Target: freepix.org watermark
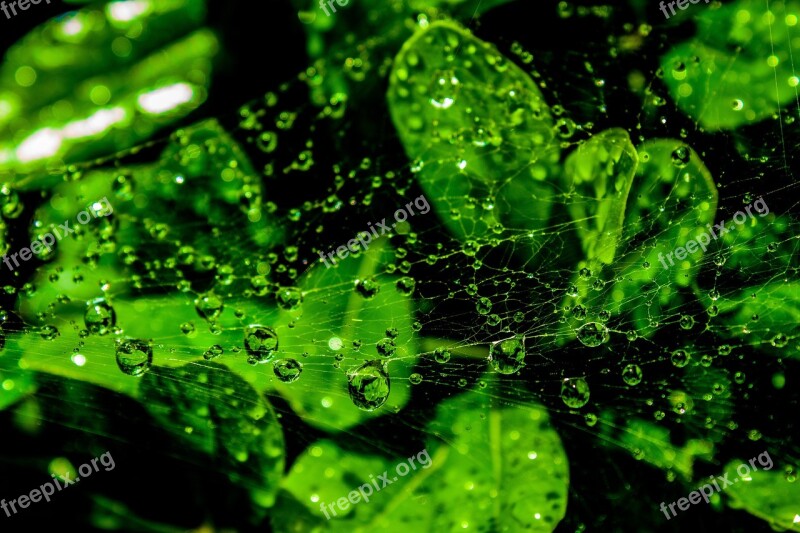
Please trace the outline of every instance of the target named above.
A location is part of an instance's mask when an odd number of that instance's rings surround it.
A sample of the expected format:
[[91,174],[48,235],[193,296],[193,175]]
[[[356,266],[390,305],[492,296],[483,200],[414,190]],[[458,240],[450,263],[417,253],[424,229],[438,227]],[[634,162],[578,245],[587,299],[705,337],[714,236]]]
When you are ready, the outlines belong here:
[[[14,16],[18,15],[16,9],[18,8],[23,11],[27,10],[32,5],[30,4],[37,5],[43,0],[15,0],[8,3],[5,1],[0,2],[0,10],[5,14],[7,19],[9,19],[13,16],[9,13],[9,9]],[[50,0],[45,0],[46,4],[50,4]]]
[[[57,228],[53,227],[52,233],[48,232],[41,236],[41,240],[36,240],[32,242],[28,248],[22,248],[19,252],[9,255],[3,256],[3,261],[11,272],[20,265],[18,258],[24,261],[30,260],[33,255],[37,255],[51,251],[53,244],[76,231],[70,227],[70,221],[66,221],[61,224]],[[88,210],[82,211],[77,214],[77,220],[81,225],[85,225],[94,218],[105,217],[113,213],[113,208],[105,196],[103,199],[92,204]],[[14,266],[11,263],[13,260]]]
[[[726,222],[723,221],[715,225],[707,224],[710,233],[703,233],[699,235],[693,240],[688,241],[684,247],[679,247],[665,256],[663,253],[659,253],[658,258],[665,270],[669,268],[664,258],[669,259],[669,266],[674,266],[673,253],[678,260],[684,260],[687,256],[687,252],[694,255],[700,248],[705,252],[712,239],[717,240],[717,238],[724,235],[734,229],[733,222],[726,228]],[[737,211],[734,215],[732,220],[737,225],[743,225],[747,220],[748,215],[755,220],[755,216],[750,211],[754,208],[761,218],[769,214],[769,208],[763,199],[760,197],[751,205],[747,205],[744,209],[745,212]]]
[[[666,7],[668,6],[673,16],[676,14],[674,7],[677,4],[678,9],[684,10],[688,8],[689,4],[696,4],[700,2],[700,0],[678,0],[667,2],[661,1],[659,7],[667,20],[671,17],[667,13]],[[710,0],[705,0],[705,3],[708,4]]]
[[328,8],[330,8],[335,14],[337,11],[333,4],[335,3],[342,7],[347,6],[350,0],[320,0],[320,7],[329,18],[331,15]]
[[338,516],[333,507],[337,507],[342,511],[347,510],[351,504],[354,505],[362,501],[369,502],[369,497],[373,495],[373,485],[376,492],[397,481],[401,477],[406,476],[412,469],[417,470],[415,459],[424,470],[431,466],[432,461],[426,449],[424,449],[415,456],[408,457],[408,464],[404,462],[399,463],[395,468],[396,475],[389,479],[389,470],[385,471],[375,479],[374,475],[370,475],[370,482],[362,485],[356,490],[351,491],[346,497],[339,498],[335,503],[329,504],[321,501],[320,508],[325,515],[326,519],[330,520],[329,510],[334,516]]
[[[327,254],[327,257],[335,266],[334,253],[342,260],[346,258],[350,253],[357,253],[359,250],[359,242],[362,249],[366,250],[369,244],[373,239],[381,236],[388,232],[398,224],[408,219],[408,214],[414,216],[415,212],[411,206],[415,207],[422,215],[427,214],[430,210],[430,206],[427,200],[424,196],[420,196],[412,202],[407,203],[404,208],[399,209],[393,214],[396,222],[387,227],[386,218],[374,225],[381,229],[380,235],[371,222],[369,231],[363,231],[357,234],[356,238],[349,241],[346,246],[339,246],[335,251]],[[324,252],[320,250],[319,254],[323,262],[327,268],[331,267],[327,260]]]
[[706,484],[702,486],[696,491],[691,492],[687,498],[683,497],[667,505],[663,501],[659,507],[669,521],[671,518],[667,511],[667,506],[672,513],[672,516],[678,516],[674,508],[676,505],[682,511],[688,510],[690,505],[700,503],[701,497],[708,504],[712,495],[733,484],[743,481],[748,482],[752,480],[749,476],[751,466],[753,471],[757,471],[756,462],[756,458],[764,470],[771,470],[774,465],[768,451],[766,451],[749,460],[749,467],[747,463],[742,463],[737,467],[736,471],[739,477],[732,480],[729,479],[729,473],[726,472],[723,476],[709,476],[710,484]]
[[[46,502],[50,502],[50,497],[55,494],[57,488],[60,493],[61,490],[78,482],[81,478],[77,476],[73,480],[68,472],[62,475],[51,474],[52,480],[42,484],[39,488],[31,490],[29,494],[24,494],[7,502],[4,498],[0,503],[0,507],[5,513],[7,517],[11,517],[12,515],[9,509],[16,515],[18,511],[16,505],[23,509],[27,508],[32,503],[38,503],[44,498]],[[100,462],[107,472],[115,469],[115,463],[110,452],[106,452],[99,457],[93,459],[88,463],[82,464],[77,470],[80,475],[85,478],[90,476],[94,472],[99,472],[98,461]]]

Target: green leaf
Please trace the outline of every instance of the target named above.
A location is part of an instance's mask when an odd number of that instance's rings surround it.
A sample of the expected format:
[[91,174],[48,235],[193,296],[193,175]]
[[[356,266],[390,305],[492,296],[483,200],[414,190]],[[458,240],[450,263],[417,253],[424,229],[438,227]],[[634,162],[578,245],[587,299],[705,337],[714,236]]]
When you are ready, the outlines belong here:
[[[155,367],[141,379],[140,394],[143,404],[164,427],[187,446],[205,452],[222,473],[226,474],[231,483],[247,489],[255,507],[263,509],[273,506],[284,465],[284,441],[281,427],[272,406],[248,384],[225,367],[213,362],[196,362],[177,368]],[[257,514],[263,518],[263,512]]]
[[[284,483],[285,488],[308,507],[311,513],[324,518],[320,505],[334,502],[386,472],[389,480],[397,479],[371,496],[369,502],[352,505],[323,522],[325,529],[333,531],[452,531],[466,527],[478,531],[552,531],[565,515],[568,483],[568,462],[559,438],[549,421],[546,410],[537,404],[516,402],[509,404],[485,392],[471,391],[438,405],[436,419],[429,424],[427,433],[439,437],[428,442],[427,447],[413,455],[415,466],[403,477],[401,463],[412,464],[409,457],[388,458],[345,451],[332,441],[319,441],[307,449],[293,466]],[[311,501],[311,494],[319,496]]]
[[[692,285],[702,263],[704,252],[700,247],[682,261],[675,258],[674,251],[699,235],[708,232],[707,225],[713,223],[717,205],[717,191],[709,171],[695,152],[678,140],[658,139],[645,142],[637,148],[638,164],[625,209],[621,237],[613,237],[606,241],[618,243],[613,262],[605,266],[599,261],[578,263],[576,271],[586,267],[585,275],[575,275],[573,283],[576,296],[567,296],[564,305],[570,317],[564,327],[579,328],[583,321],[607,313],[617,317],[625,315],[624,327],[635,331],[642,337],[650,336],[658,330],[660,320],[678,306],[690,300],[678,290]],[[573,216],[581,215],[584,209],[572,206]],[[608,210],[619,216],[619,207]],[[585,307],[587,313],[576,313]],[[710,250],[719,244],[712,242]],[[629,163],[622,168],[631,168]],[[563,338],[574,338],[574,334]],[[570,165],[575,168],[577,161]]]
[[754,472],[749,461],[733,461],[727,465],[725,472],[731,473],[730,480],[737,479],[738,474],[733,474],[740,465],[747,465],[750,472],[748,476],[741,478],[741,482],[733,484],[725,489],[725,494],[730,498],[728,504],[731,508],[743,510],[768,522],[772,529],[777,531],[781,530],[800,531],[800,512],[797,505],[800,500],[800,484],[787,481],[785,473],[778,471],[773,471],[774,464],[768,452],[764,452],[753,458],[753,463],[757,469]]
[[[205,291],[200,287],[167,295],[145,293],[157,282],[179,284],[175,269],[181,269],[189,279],[206,276],[218,265],[229,266],[231,242],[239,242],[241,264],[232,265],[229,280],[242,279],[248,284],[252,274],[245,264],[243,253],[252,254],[248,262],[258,262],[263,253],[283,240],[283,231],[264,207],[260,181],[245,153],[215,121],[206,121],[176,132],[159,160],[153,164],[93,171],[76,181],[58,183],[51,191],[52,199],[35,212],[29,238],[36,239],[67,221],[76,233],[58,240],[52,254],[41,254],[47,262],[38,267],[32,281],[38,290],[20,293],[19,309],[28,324],[55,325],[61,334],[44,342],[35,328],[19,335],[18,343],[10,343],[4,353],[18,356],[24,368],[86,381],[135,397],[137,379],[121,373],[117,367],[112,336],[81,336],[87,302],[104,296],[116,311],[117,325],[125,336],[144,339],[167,334],[181,351],[173,355],[158,347],[154,348],[154,364],[170,367],[200,358],[214,344],[242,345],[243,321],[234,315],[238,304],[247,311],[247,318],[263,314],[263,304],[252,297],[244,302],[227,301],[220,323],[225,333],[214,336],[196,310],[194,300]],[[78,212],[105,198],[113,210],[108,216],[99,216],[82,225],[75,221]],[[229,228],[239,241],[212,239],[196,228],[209,226]],[[195,322],[198,330],[191,338],[180,331],[181,324]],[[16,360],[1,358],[0,363],[9,373],[16,367]],[[175,255],[175,264],[164,265],[162,257]],[[263,378],[262,373],[249,376],[253,384]],[[81,353],[80,366],[72,356]]]
[[677,472],[687,483],[693,479],[695,462],[699,459],[710,461],[713,457],[713,444],[701,438],[687,440],[683,446],[677,446],[672,443],[669,429],[648,421],[627,416],[615,417],[613,412],[609,411],[602,414],[601,419],[602,438],[600,442],[615,450],[622,447],[630,452],[634,457],[665,471]]
[[[10,346],[3,352],[6,341],[6,333],[0,325],[0,411],[10,407],[29,394],[35,392],[36,388],[33,373],[26,368],[19,365],[19,350]],[[17,340],[16,336],[8,339],[9,344],[15,344]]]
[[567,158],[565,165],[565,181],[570,195],[578,197],[567,205],[582,242],[587,259],[591,262],[596,260],[606,264],[612,263],[621,238],[627,200],[638,164],[638,155],[626,131],[617,128],[602,132],[583,144]]
[[711,8],[697,9],[692,18],[697,21],[698,31],[697,36],[686,42],[671,46],[661,59],[665,82],[672,97],[680,109],[708,130],[729,130],[769,118],[796,99],[798,79],[792,65],[792,56],[797,57],[800,52],[800,44],[792,35],[793,30],[785,20],[800,16],[800,2],[789,0],[779,10],[767,11],[769,4],[756,0],[739,0]]
[[[384,241],[376,241],[358,257],[349,257],[330,269],[319,263],[297,283],[303,294],[302,319],[297,319],[297,313],[283,311],[274,324],[280,336],[280,357],[293,357],[305,365],[300,379],[301,383],[272,382],[279,393],[286,398],[294,410],[310,425],[329,431],[342,431],[370,418],[396,412],[406,404],[410,395],[409,376],[419,356],[418,340],[413,329],[413,299],[401,293],[396,286],[398,277],[381,274],[394,255]],[[369,413],[355,406],[349,395],[347,372],[371,360],[387,361],[391,388],[386,404]],[[377,345],[389,339],[387,330],[394,330],[396,337],[394,342],[395,354],[388,357],[378,354]],[[372,283],[379,290],[373,297],[365,297],[358,287],[363,282]]]
[[543,181],[554,174],[553,165],[559,155],[550,112],[538,88],[528,75],[491,45],[478,39],[453,22],[437,22],[418,32],[405,43],[395,59],[390,78],[388,100],[392,118],[419,182],[440,218],[457,238],[463,240],[484,237],[499,224],[521,229],[539,229],[545,226],[550,215],[552,191]]
[[719,313],[716,319],[719,323],[715,329],[720,336],[735,339],[743,343],[780,357],[800,358],[800,350],[796,341],[800,334],[800,283],[784,281],[777,281],[770,283],[747,287],[729,294],[722,295],[715,301],[706,296],[705,300],[708,305],[716,305]]
[[198,0],[168,0],[135,4],[144,9],[140,13],[129,4],[112,2],[104,6],[91,6],[42,24],[9,50],[0,70],[0,176],[31,172],[121,151],[145,140],[161,127],[186,115],[205,100],[213,58],[220,44],[211,30],[199,28],[205,16],[205,3]]

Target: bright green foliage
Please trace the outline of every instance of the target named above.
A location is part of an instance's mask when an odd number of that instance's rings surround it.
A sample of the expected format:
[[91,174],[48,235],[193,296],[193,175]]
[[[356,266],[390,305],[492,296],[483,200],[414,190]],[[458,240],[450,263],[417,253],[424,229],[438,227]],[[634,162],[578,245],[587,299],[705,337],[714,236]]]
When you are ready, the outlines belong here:
[[698,24],[698,33],[693,39],[670,47],[660,60],[664,78],[673,99],[681,110],[708,130],[730,130],[746,124],[753,124],[773,116],[782,107],[795,101],[797,97],[797,86],[800,82],[791,60],[800,54],[800,44],[795,37],[796,29],[790,27],[790,17],[794,17],[795,25],[800,12],[800,2],[793,0],[766,3],[759,0],[739,0],[723,4],[713,9],[698,6],[691,14]]
[[[688,300],[676,289],[691,285],[702,263],[704,253],[701,248],[681,262],[672,255],[673,265],[666,256],[707,230],[706,225],[713,222],[717,203],[717,191],[709,171],[691,148],[676,140],[662,139],[647,141],[635,150],[631,147],[621,149],[625,142],[619,133],[604,133],[567,159],[567,175],[595,176],[594,187],[600,192],[611,191],[612,197],[607,199],[596,193],[598,198],[587,201],[579,197],[572,202],[570,209],[589,259],[599,256],[578,265],[573,281],[577,297],[567,296],[566,306],[583,305],[590,316],[596,316],[603,311],[616,315],[630,313],[630,328],[642,336],[648,336],[657,331],[660,317],[669,313],[672,307]],[[620,169],[603,165],[608,153],[612,153],[616,142]],[[620,177],[635,172],[632,184]],[[588,216],[597,216],[590,219],[597,229],[589,228]],[[620,185],[614,187],[605,183],[612,179]],[[571,327],[578,327],[581,322],[570,320]],[[630,186],[630,193],[614,192],[616,187],[623,192]],[[612,260],[608,266],[603,265],[603,259]],[[624,223],[619,223],[621,211],[624,215]]]
[[452,22],[433,23],[406,42],[395,60],[391,75],[388,99],[393,120],[422,187],[440,217],[454,235],[463,240],[484,237],[498,222],[514,229],[536,229],[544,227],[549,217],[551,189],[543,183],[551,176],[551,165],[558,157],[559,149],[555,140],[550,112],[539,90],[529,76],[491,45],[481,41]]
[[621,240],[626,204],[638,163],[638,155],[625,130],[615,129],[605,131],[593,137],[570,155],[565,164],[565,173],[569,194],[575,197],[568,207],[577,231],[583,245],[585,255],[591,264],[600,263],[609,264],[613,262],[616,250]]
[[[787,478],[797,474],[788,474],[778,469],[780,463],[776,458],[759,455],[754,463],[757,470],[753,471],[748,459],[740,461],[733,461],[727,464],[724,472],[730,473],[729,479],[732,481],[740,476],[733,473],[743,464],[748,466],[749,474],[733,485],[726,488],[725,494],[730,500],[729,505],[735,509],[742,509],[765,520],[776,531],[800,531],[800,523],[797,504],[800,499],[800,486],[795,481],[796,477],[790,482]],[[766,463],[767,471],[762,463]]]
[[[568,463],[560,439],[550,423],[546,410],[534,402],[503,405],[484,391],[470,391],[442,403],[437,410],[437,416],[426,429],[429,434],[440,437],[427,442],[424,449],[430,458],[429,465],[412,469],[405,477],[396,475],[398,464],[411,462],[404,456],[389,458],[363,455],[351,450],[345,451],[333,442],[323,441],[313,444],[295,464],[284,484],[285,488],[308,507],[311,514],[322,517],[323,531],[450,531],[466,527],[479,531],[512,531],[522,528],[527,531],[550,531],[565,515],[568,480]],[[368,504],[357,504],[326,521],[318,503],[332,503],[370,480],[369,475],[379,476],[385,472],[398,479],[374,494]],[[317,494],[320,502],[308,500],[309,494]]]
[[0,174],[25,173],[123,150],[147,139],[160,128],[189,113],[205,101],[212,60],[218,49],[218,39],[207,29],[201,28],[205,15],[205,3],[201,0],[147,1],[135,4],[145,9],[139,11],[130,3],[113,2],[105,5],[87,7],[38,27],[9,50],[0,70]]
[[[310,425],[330,431],[345,430],[369,418],[398,411],[408,400],[410,394],[408,378],[420,352],[412,326],[412,300],[396,289],[397,277],[382,275],[390,255],[383,242],[374,242],[361,257],[348,257],[330,270],[320,263],[297,283],[303,294],[302,319],[295,320],[289,312],[283,312],[276,323],[278,328],[283,328],[281,351],[299,360],[309,370],[302,376],[303,386],[276,381],[274,386],[289,402],[293,409]],[[355,406],[348,393],[347,372],[367,361],[378,360],[387,362],[391,390],[385,405],[369,413]],[[365,283],[378,287],[374,296],[365,297],[358,285]],[[384,348],[385,356],[379,352],[378,345]],[[298,322],[290,330],[288,324]]]

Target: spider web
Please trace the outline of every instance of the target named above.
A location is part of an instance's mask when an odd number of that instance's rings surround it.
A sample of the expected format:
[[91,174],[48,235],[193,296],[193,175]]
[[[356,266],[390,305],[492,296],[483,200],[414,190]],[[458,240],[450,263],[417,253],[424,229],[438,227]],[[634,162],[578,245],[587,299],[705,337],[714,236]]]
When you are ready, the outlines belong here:
[[[531,7],[516,2],[467,20],[478,37],[492,43],[534,78],[560,129],[551,146],[562,163],[610,127],[625,129],[639,152],[659,156],[648,140],[669,138],[676,150],[686,145],[709,172],[718,191],[717,223],[762,197],[772,213],[716,242],[680,276],[675,270],[634,286],[630,269],[661,269],[648,255],[677,226],[695,227],[694,197],[679,194],[680,185],[634,180],[629,202],[644,196],[660,199],[634,224],[623,225],[614,264],[590,264],[571,205],[593,206],[599,199],[553,176],[549,219],[531,213],[536,229],[506,225],[479,238],[462,240],[447,230],[446,213],[420,185],[420,161],[409,161],[388,110],[385,96],[394,36],[368,40],[315,63],[276,90],[227,114],[101,161],[77,165],[48,193],[14,191],[7,203],[19,202],[26,216],[5,220],[15,244],[107,195],[116,213],[85,225],[85,233],[64,241],[51,261],[26,265],[11,277],[3,271],[6,346],[3,352],[4,423],[17,442],[4,444],[4,468],[24,458],[4,485],[3,495],[21,493],[42,477],[44,457],[73,456],[76,464],[111,449],[124,471],[159,476],[152,494],[165,497],[203,474],[202,495],[217,500],[210,512],[190,496],[169,498],[170,505],[153,505],[106,473],[87,501],[70,493],[70,516],[91,513],[93,527],[161,531],[228,524],[247,529],[234,515],[249,504],[227,500],[221,488],[257,493],[264,464],[229,465],[165,441],[204,427],[206,420],[187,418],[195,402],[208,404],[214,429],[224,428],[237,405],[271,404],[285,440],[285,475],[324,438],[350,452],[396,462],[437,440],[457,446],[459,440],[435,429],[435,421],[459,415],[452,400],[465,397],[498,410],[544,406],[569,461],[569,493],[561,529],[630,529],[629,515],[657,531],[694,519],[700,528],[765,529],[766,521],[718,504],[665,522],[657,504],[678,500],[709,475],[721,474],[729,463],[769,451],[781,476],[792,482],[800,450],[790,437],[796,433],[797,319],[797,185],[794,177],[800,98],[767,120],[716,133],[681,111],[670,96],[658,60],[678,37],[692,34],[685,25],[637,24],[636,9],[550,5],[536,28],[553,24],[576,33],[529,33]],[[318,259],[422,195],[434,206],[329,270]],[[361,362],[386,360],[392,388],[385,405],[371,412],[355,408],[347,377]],[[275,328],[280,343],[274,357],[302,363],[298,380],[282,383],[273,364],[248,365],[245,328],[252,323]],[[114,340],[126,338],[151,340],[153,364],[141,379],[122,373]],[[101,296],[115,309],[116,322],[107,335],[84,334],[86,303]],[[509,338],[524,347],[524,366],[507,375],[486,359]],[[341,71],[352,93],[330,91],[323,106],[314,101],[330,71]],[[512,209],[476,195],[454,220],[468,219],[475,212]],[[227,444],[223,435],[205,442],[216,459]],[[773,24],[786,24],[787,7],[774,1],[765,8],[781,14]],[[511,159],[523,148],[504,143],[495,151]],[[461,88],[494,99],[496,86]],[[267,513],[259,518],[277,531],[288,530]],[[467,456],[479,464],[494,451],[476,450]],[[215,344],[224,352],[212,361],[203,355]],[[236,378],[219,378],[216,364],[225,365]],[[378,348],[387,338],[394,351],[384,358]],[[774,50],[793,48],[769,38]],[[397,283],[414,281],[409,295]],[[365,282],[380,286],[373,296]],[[47,325],[59,333],[49,341]],[[444,161],[456,169],[458,157]]]

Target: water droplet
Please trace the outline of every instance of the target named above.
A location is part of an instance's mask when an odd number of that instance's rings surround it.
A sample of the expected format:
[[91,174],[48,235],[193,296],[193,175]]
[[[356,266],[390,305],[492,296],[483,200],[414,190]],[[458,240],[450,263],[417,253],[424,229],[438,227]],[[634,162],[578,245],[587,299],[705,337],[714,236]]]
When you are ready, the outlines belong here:
[[677,148],[672,152],[672,159],[673,165],[679,168],[683,168],[689,163],[691,156],[691,152],[689,148],[685,145]]
[[770,342],[773,347],[782,348],[788,344],[789,340],[786,335],[782,333],[778,333],[772,338]]
[[284,287],[279,290],[276,295],[278,306],[285,310],[296,310],[301,305],[303,297],[302,292],[300,289],[293,287]]
[[276,133],[272,131],[265,131],[258,136],[256,143],[259,149],[266,153],[270,153],[274,151],[277,145],[278,137]]
[[414,278],[405,276],[397,280],[396,285],[397,290],[402,294],[407,296],[411,296],[414,292],[416,283]]
[[629,364],[623,369],[622,374],[622,378],[625,383],[631,386],[634,386],[640,383],[642,379],[642,373],[641,368],[637,365],[633,364]]
[[490,312],[492,308],[492,304],[488,297],[481,297],[476,304],[476,311],[481,315],[486,315]]
[[135,339],[126,339],[118,342],[116,349],[116,361],[121,371],[128,375],[135,376],[140,376],[147,372],[152,364],[153,356],[152,346],[146,341]]
[[577,329],[576,334],[579,341],[587,347],[596,347],[608,341],[610,337],[608,328],[603,324],[596,322],[590,322]]
[[355,288],[356,292],[366,299],[371,299],[377,295],[380,290],[380,286],[377,281],[374,280],[374,278],[368,278],[370,279],[357,280],[355,284]]
[[285,383],[290,383],[297,380],[302,372],[303,365],[295,359],[287,358],[289,359],[280,359],[275,361],[273,365],[273,370],[276,377],[281,381]]
[[390,379],[385,366],[380,360],[366,362],[359,367],[348,372],[348,384],[350,396],[354,404],[361,409],[371,411],[382,406],[388,398],[390,391]]
[[492,344],[489,353],[489,360],[493,368],[498,372],[502,374],[514,374],[524,367],[525,349],[524,345],[525,341],[524,336],[509,339]]
[[443,348],[438,348],[434,350],[434,360],[438,363],[446,363],[450,360],[451,356],[450,352]]
[[671,360],[674,366],[680,368],[684,367],[688,364],[691,359],[689,354],[686,350],[678,349],[673,351],[671,355]]
[[423,377],[421,374],[417,373],[412,373],[409,377],[409,382],[414,385],[418,385],[419,384],[423,381]]
[[246,327],[244,331],[244,343],[246,351],[248,354],[248,363],[253,364],[265,363],[270,360],[278,349],[279,345],[278,337],[276,333],[272,328],[261,325],[254,324]]
[[194,303],[199,316],[209,321],[213,321],[217,319],[223,311],[224,307],[222,299],[212,292],[211,292],[198,296]]
[[41,337],[45,340],[52,340],[59,336],[60,334],[58,330],[55,326],[51,325],[46,325],[41,328],[40,333]]
[[396,351],[396,345],[394,339],[390,338],[385,338],[380,340],[376,345],[377,352],[381,355],[385,357],[391,357],[395,355]]
[[204,359],[211,360],[221,356],[224,350],[220,345],[216,344],[211,346],[208,350],[205,351],[204,355]]
[[455,103],[460,87],[460,83],[453,70],[435,71],[429,92],[431,105],[440,109],[447,109]]
[[682,329],[687,330],[692,329],[695,323],[695,319],[691,316],[687,315],[681,315],[679,322]]
[[116,313],[112,306],[103,298],[97,298],[87,302],[84,318],[86,329],[90,332],[101,336],[109,333],[116,323]]
[[570,408],[580,408],[584,406],[589,402],[590,392],[588,384],[583,378],[568,378],[563,381],[561,389],[561,397],[563,402]]

